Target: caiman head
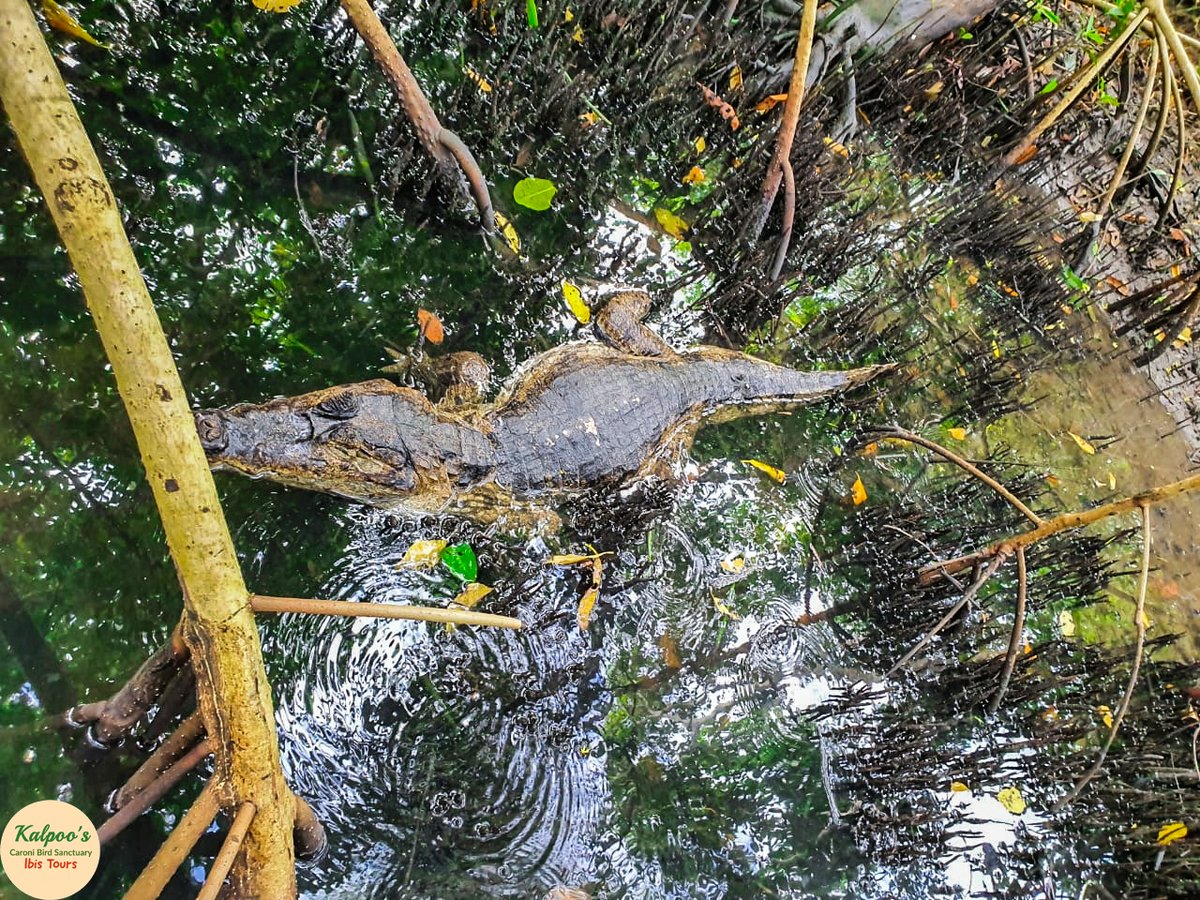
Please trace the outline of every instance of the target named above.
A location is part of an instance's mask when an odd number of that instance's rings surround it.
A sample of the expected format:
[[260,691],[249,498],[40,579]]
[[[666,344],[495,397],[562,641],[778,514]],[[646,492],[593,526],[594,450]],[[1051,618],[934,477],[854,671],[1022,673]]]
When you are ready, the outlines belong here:
[[276,398],[260,404],[241,404],[225,409],[196,411],[196,428],[210,464],[215,470],[231,470],[293,486],[330,493],[372,504],[405,506],[417,511],[435,511],[442,508],[455,492],[485,479],[494,467],[492,442],[482,431],[440,416],[424,395],[382,379],[330,388],[292,397]]

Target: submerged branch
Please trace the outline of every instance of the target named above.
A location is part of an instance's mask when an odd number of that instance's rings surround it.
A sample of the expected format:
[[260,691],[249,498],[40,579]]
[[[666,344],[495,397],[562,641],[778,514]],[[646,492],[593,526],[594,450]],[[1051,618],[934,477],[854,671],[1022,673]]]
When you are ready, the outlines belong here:
[[124,900],[155,900],[160,896],[178,868],[191,852],[198,840],[210,826],[219,811],[219,804],[215,779],[210,779],[193,804],[181,819],[124,896]]
[[251,604],[256,613],[294,613],[354,617],[367,617],[412,620],[439,623],[490,626],[515,629],[523,627],[521,621],[515,618],[466,610],[460,610],[391,604],[276,597],[252,595]]

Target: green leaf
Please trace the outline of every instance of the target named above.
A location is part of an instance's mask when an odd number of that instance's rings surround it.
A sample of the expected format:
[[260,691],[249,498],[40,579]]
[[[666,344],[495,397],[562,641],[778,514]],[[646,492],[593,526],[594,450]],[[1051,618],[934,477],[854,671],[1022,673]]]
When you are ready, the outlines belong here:
[[441,561],[449,571],[466,583],[476,582],[478,573],[478,564],[476,556],[471,546],[465,542],[444,548],[440,554]]
[[539,24],[538,17],[538,13],[536,4],[536,0],[527,0],[527,17],[530,28],[537,28]]
[[1052,79],[1041,89],[1040,94],[1044,95],[1053,91],[1058,87],[1058,83],[1057,79]]
[[543,211],[548,209],[557,191],[556,186],[549,180],[538,178],[524,178],[514,186],[513,194],[515,202],[530,209],[537,211]]

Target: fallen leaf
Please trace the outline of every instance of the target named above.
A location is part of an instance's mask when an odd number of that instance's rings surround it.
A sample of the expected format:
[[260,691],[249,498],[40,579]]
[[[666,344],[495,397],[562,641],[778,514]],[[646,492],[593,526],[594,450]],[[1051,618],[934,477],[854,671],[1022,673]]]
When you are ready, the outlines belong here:
[[1070,637],[1074,635],[1076,631],[1075,621],[1072,612],[1066,609],[1062,609],[1058,615],[1057,620],[1059,631],[1062,637]]
[[605,555],[612,555],[610,551],[603,554],[570,554],[554,555],[547,561],[546,565],[567,566],[585,563],[591,563],[595,560]]
[[1079,213],[1079,220],[1085,223],[1093,223],[1099,221],[1101,217],[1098,213],[1090,210],[1085,210]]
[[288,11],[299,4],[302,0],[253,0],[255,6],[266,11],[276,13],[283,13]]
[[1109,486],[1110,490],[1116,490],[1117,485],[1117,481],[1115,475],[1110,471],[1107,476]]
[[574,20],[574,13],[568,6],[564,11],[564,22],[568,23]]
[[1113,719],[1112,712],[1109,706],[1105,705],[1099,705],[1096,710],[1097,714],[1107,728],[1111,729],[1113,724]]
[[582,297],[580,289],[569,281],[563,280],[561,288],[566,304],[579,323],[585,325],[590,321],[591,315],[590,309]]
[[1020,791],[1017,787],[1007,787],[1000,790],[997,794],[997,799],[1007,811],[1014,815],[1020,815],[1026,810],[1027,805]]
[[735,64],[730,74],[729,81],[729,88],[730,92],[739,90],[743,85],[743,74],[740,66]]
[[454,599],[454,602],[469,609],[474,607],[482,598],[493,591],[493,588],[483,584],[477,583],[468,583],[464,588]]
[[742,572],[745,567],[745,559],[740,555],[727,559],[723,559],[720,563],[720,568],[729,573],[734,574]]
[[852,486],[852,499],[855,506],[860,505],[865,502],[868,498],[867,492],[860,476],[855,478],[855,481]]
[[496,224],[508,245],[514,254],[519,255],[521,246],[519,236],[515,228],[509,219],[500,212],[496,212],[495,215]]
[[440,553],[440,559],[449,571],[466,583],[471,583],[476,581],[478,573],[478,562],[472,547],[466,543],[461,543],[443,548]]
[[491,84],[471,66],[467,65],[463,70],[466,75],[479,89],[482,93],[490,93],[493,89]]
[[1178,349],[1181,348],[1192,341],[1193,335],[1192,330],[1190,326],[1184,326],[1173,343],[1173,346]]
[[584,41],[584,34],[579,23],[576,23],[572,35],[572,40],[582,45]]
[[945,81],[939,80],[924,91],[926,97],[931,100],[936,100],[945,87]]
[[827,137],[824,140],[825,145],[832,153],[845,159],[849,159],[849,151],[843,144]]
[[702,136],[698,136],[693,142],[694,149],[699,154],[704,152],[707,146],[705,138]]
[[1188,827],[1182,822],[1175,821],[1164,824],[1159,830],[1156,841],[1161,846],[1166,846],[1185,837],[1188,833]]
[[583,128],[588,128],[593,126],[600,121],[599,113],[593,111],[589,111],[579,116],[580,123]]
[[[67,35],[102,49],[111,49],[111,45],[96,40],[70,12],[53,0],[43,0],[42,5],[43,12],[50,27]],[[283,8],[271,11],[281,12],[295,5],[299,0],[292,2],[284,2]],[[262,8],[266,8],[257,2]]]
[[668,669],[677,670],[682,668],[682,661],[678,649],[678,645],[675,639],[669,633],[665,633],[658,639],[658,645],[662,654],[664,664]]
[[418,540],[411,545],[395,568],[400,569],[431,569],[437,566],[441,558],[440,554],[447,546],[447,540]]
[[587,630],[590,623],[591,618],[598,596],[599,592],[597,588],[593,587],[587,590],[580,602],[577,614],[577,620],[580,630]]
[[967,437],[967,433],[965,429],[960,427],[953,427],[948,429],[949,436],[958,441],[965,441]]
[[950,786],[950,791],[958,793],[965,792],[969,792],[970,788],[965,783],[958,781],[953,781]]
[[743,459],[742,462],[751,466],[763,473],[782,485],[786,480],[786,474],[781,470],[761,461],[754,459]]
[[736,613],[714,594],[712,596],[714,608],[722,615],[734,621],[739,621],[742,617]]
[[654,210],[655,218],[666,233],[678,240],[683,240],[686,232],[690,226],[685,220],[666,209],[657,206]]
[[550,181],[546,179],[533,177],[527,177],[517,182],[513,190],[513,197],[515,202],[530,209],[537,211],[543,211],[548,210],[557,191],[557,187]]
[[539,24],[538,12],[536,4],[536,0],[527,0],[526,4],[527,10],[527,19],[529,27],[534,29],[538,28]]
[[700,166],[693,166],[682,180],[684,184],[696,184],[703,183],[706,179],[705,171]]
[[736,112],[730,104],[703,84],[697,83],[703,94],[708,105],[716,109],[724,119],[728,121],[731,129],[735,131],[739,129],[740,123]]
[[864,446],[859,452],[858,455],[862,457],[872,457],[878,455],[879,447],[878,443],[873,441]]
[[424,309],[418,309],[417,316],[420,334],[432,344],[437,345],[441,344],[445,338],[444,328],[439,318],[434,314]]
[[788,94],[786,93],[770,95],[757,103],[754,108],[757,113],[764,114],[772,109],[780,103],[786,101]]
[[1068,430],[1069,435],[1083,452],[1089,455],[1095,455],[1096,451],[1095,447],[1084,438]]

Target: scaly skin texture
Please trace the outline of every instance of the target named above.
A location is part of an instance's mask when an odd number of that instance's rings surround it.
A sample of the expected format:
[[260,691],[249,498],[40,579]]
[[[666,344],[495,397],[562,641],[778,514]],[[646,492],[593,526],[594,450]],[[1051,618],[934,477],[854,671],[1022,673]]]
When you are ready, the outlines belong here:
[[846,371],[804,372],[780,367],[737,352],[710,347],[649,357],[595,344],[570,344],[535,357],[492,405],[436,407],[419,392],[381,380],[339,386],[307,394],[195,414],[201,439],[213,467],[415,513],[457,512],[484,521],[537,509],[548,510],[565,495],[600,486],[618,486],[653,472],[670,472],[705,423],[777,412],[812,404],[863,384],[891,367],[878,366]]

